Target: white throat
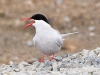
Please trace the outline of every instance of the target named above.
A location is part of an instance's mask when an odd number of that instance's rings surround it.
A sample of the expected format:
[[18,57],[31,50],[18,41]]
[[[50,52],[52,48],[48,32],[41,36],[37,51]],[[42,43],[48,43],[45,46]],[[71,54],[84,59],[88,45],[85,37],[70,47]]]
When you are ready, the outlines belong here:
[[32,25],[35,27],[36,31],[43,30],[51,28],[51,26],[49,24],[42,20],[35,20],[35,23]]

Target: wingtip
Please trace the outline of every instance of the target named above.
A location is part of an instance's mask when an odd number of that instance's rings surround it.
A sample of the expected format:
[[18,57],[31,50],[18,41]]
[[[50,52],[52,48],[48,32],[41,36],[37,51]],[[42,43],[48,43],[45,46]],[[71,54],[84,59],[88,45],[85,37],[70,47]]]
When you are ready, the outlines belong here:
[[73,33],[61,34],[62,37],[68,36],[73,34],[80,33],[78,32],[73,32]]

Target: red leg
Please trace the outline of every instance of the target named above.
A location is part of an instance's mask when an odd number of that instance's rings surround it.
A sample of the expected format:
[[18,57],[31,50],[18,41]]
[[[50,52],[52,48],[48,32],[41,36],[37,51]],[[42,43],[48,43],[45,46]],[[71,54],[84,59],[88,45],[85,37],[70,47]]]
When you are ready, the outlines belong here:
[[44,62],[44,54],[42,54],[42,58],[40,62]]
[[54,55],[52,55],[50,61],[54,60]]

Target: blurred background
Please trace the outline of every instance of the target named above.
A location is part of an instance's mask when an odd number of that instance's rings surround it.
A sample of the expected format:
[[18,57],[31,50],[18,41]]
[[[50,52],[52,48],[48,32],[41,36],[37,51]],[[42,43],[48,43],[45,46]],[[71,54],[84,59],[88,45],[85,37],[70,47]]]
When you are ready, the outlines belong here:
[[78,52],[83,50],[84,49],[93,49],[97,47],[100,47],[100,0],[0,0],[0,64],[4,64],[3,63],[7,64],[10,62],[8,61],[18,62],[16,63],[23,61],[32,62],[38,60],[40,60],[41,56],[41,53],[33,46],[31,41],[34,36],[35,32],[35,28],[34,27],[30,27],[26,29],[23,29],[24,26],[30,22],[21,20],[21,18],[30,17],[33,15],[38,13],[43,14],[47,17],[52,27],[58,30],[62,33],[79,32],[78,34],[71,35],[66,37],[61,51],[55,55],[60,56],[66,54],[70,54]]

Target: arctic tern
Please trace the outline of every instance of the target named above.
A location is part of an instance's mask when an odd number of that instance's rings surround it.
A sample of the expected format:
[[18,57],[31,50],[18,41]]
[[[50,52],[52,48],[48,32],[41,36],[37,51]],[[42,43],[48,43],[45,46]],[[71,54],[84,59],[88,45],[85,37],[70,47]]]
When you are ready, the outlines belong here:
[[26,28],[30,26],[34,26],[36,30],[36,33],[33,39],[34,46],[39,50],[42,52],[42,57],[41,62],[44,62],[44,55],[47,55],[52,56],[50,60],[54,60],[54,55],[61,50],[62,44],[63,46],[63,41],[64,41],[63,37],[76,33],[78,32],[76,32],[65,34],[60,34],[60,32],[52,28],[49,23],[47,19],[44,15],[40,14],[36,14],[31,17],[27,18],[23,18],[23,20],[32,20],[32,22],[31,23],[26,25],[24,28]]

